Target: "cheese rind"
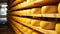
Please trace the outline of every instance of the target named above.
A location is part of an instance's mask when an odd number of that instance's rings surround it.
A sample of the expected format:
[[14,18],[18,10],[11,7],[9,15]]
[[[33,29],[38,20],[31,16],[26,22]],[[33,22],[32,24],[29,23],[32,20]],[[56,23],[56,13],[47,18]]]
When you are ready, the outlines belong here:
[[60,2],[58,5],[58,12],[60,15]]
[[55,22],[45,21],[40,21],[40,27],[44,29],[49,29],[47,30],[55,29],[55,25],[56,23]]
[[57,13],[58,11],[57,7],[58,8],[57,6],[44,6],[41,8],[41,12],[42,14],[49,13]]
[[60,34],[60,23],[57,23],[55,29],[58,34]]

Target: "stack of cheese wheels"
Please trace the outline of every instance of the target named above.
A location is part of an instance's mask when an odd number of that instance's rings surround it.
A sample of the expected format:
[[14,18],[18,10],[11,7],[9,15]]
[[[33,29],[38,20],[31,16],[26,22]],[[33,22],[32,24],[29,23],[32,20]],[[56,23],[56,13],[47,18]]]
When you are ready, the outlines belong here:
[[55,29],[57,33],[58,34],[60,34],[60,23],[57,23]]
[[43,14],[48,13],[57,13],[58,11],[57,6],[43,6],[41,9],[41,13]]
[[55,22],[47,21],[40,21],[40,27],[44,29],[50,30],[54,30],[55,28],[56,23]]
[[34,8],[32,9],[31,10],[31,14],[41,14],[41,8]]
[[33,26],[40,26],[40,20],[36,20],[32,19],[31,24]]
[[59,2],[58,8],[58,12],[60,15],[60,4]]
[[36,0],[28,0],[24,2],[19,4],[11,9],[12,10],[14,10],[27,5],[30,4]]

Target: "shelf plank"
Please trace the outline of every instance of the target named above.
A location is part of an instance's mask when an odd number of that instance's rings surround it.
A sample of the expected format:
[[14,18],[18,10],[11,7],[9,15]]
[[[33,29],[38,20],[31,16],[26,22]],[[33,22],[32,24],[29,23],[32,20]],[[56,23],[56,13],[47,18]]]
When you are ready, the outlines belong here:
[[[17,17],[14,17],[10,18],[17,22],[24,25],[25,26],[26,26],[33,29],[46,34],[57,34],[56,31],[52,30],[46,30],[39,27],[39,28],[36,27],[29,24],[24,23],[19,21],[19,18]],[[16,18],[16,19],[15,20],[15,18]]]
[[[20,10],[24,9],[31,8],[39,6],[51,5],[55,5],[59,3],[60,1],[60,0],[41,0],[37,1],[37,0],[31,3],[27,3],[29,4],[23,5],[21,6],[20,4],[16,6],[15,6],[9,10],[12,10],[10,11],[15,10]],[[18,6],[20,7],[17,7]]]
[[17,16],[15,15],[22,16],[28,16],[39,17],[44,17],[55,18],[60,18],[60,14],[55,13],[57,14],[17,14],[9,13],[8,14],[13,15]]

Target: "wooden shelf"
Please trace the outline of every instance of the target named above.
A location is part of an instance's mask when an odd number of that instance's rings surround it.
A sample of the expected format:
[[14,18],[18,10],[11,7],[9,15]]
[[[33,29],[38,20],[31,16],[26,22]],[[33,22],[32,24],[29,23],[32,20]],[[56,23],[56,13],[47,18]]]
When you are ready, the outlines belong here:
[[38,17],[44,17],[55,18],[60,18],[60,14],[11,14],[9,15],[13,15],[17,16],[15,15],[20,16],[32,16],[35,17],[33,16]]
[[9,10],[12,10],[10,11],[15,10],[19,10],[31,8],[39,6],[51,5],[55,5],[59,3],[59,0],[41,0],[43,1],[39,0],[39,1],[36,0],[35,2],[29,3],[25,5],[18,7],[15,8],[15,6]]

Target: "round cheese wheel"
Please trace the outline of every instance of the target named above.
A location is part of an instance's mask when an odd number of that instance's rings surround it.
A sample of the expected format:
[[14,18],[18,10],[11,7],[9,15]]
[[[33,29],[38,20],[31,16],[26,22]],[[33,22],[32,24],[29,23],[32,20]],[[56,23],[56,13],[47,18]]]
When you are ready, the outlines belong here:
[[36,26],[40,26],[40,20],[36,20],[32,19],[31,24],[31,25]]
[[30,34],[32,34],[33,31],[30,29],[28,29],[27,33]]
[[59,2],[58,8],[58,12],[60,15],[60,4]]
[[57,6],[44,6],[41,8],[41,12],[42,14],[49,13],[57,13],[58,11],[57,7],[58,8]]
[[55,29],[56,22],[55,24],[55,22],[45,21],[40,21],[40,27],[44,29],[49,29],[47,30],[51,29]]
[[32,9],[31,10],[31,14],[41,14],[41,8],[34,8]]
[[31,24],[31,19],[27,18],[26,17],[26,22],[27,24]]
[[33,32],[32,34],[39,34],[37,32]]
[[60,23],[57,23],[55,29],[57,33],[58,34],[60,34]]
[[26,10],[27,14],[31,14],[31,9],[27,9],[29,10]]
[[27,32],[28,28],[27,27],[23,27],[22,31],[23,30],[25,32]]

